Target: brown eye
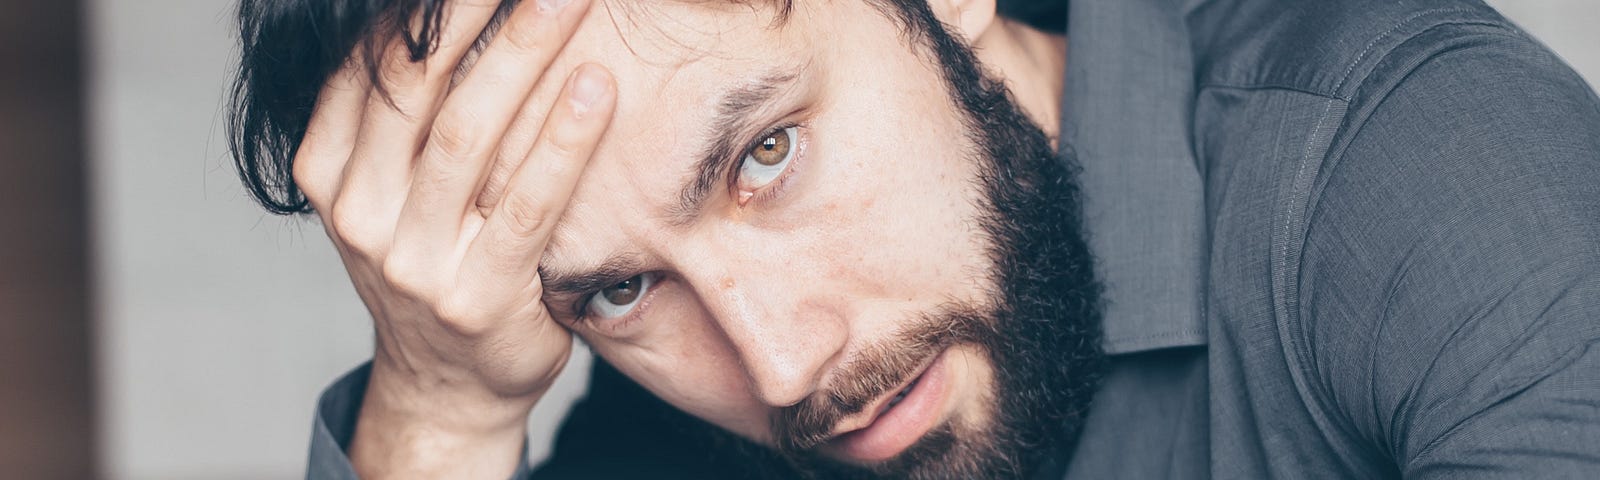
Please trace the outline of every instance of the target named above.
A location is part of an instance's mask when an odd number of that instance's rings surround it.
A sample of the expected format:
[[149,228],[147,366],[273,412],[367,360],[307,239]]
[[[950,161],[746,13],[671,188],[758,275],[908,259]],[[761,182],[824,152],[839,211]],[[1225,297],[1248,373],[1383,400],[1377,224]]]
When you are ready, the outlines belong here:
[[795,149],[798,132],[798,127],[789,127],[774,131],[755,144],[747,153],[740,168],[740,189],[757,190],[777,179],[784,171],[795,154]]
[[645,275],[638,275],[600,290],[590,298],[587,308],[591,314],[604,318],[614,318],[623,316],[632,311],[650,287],[651,279]]
[[791,146],[790,132],[786,129],[774,132],[765,138],[750,151],[751,158],[761,165],[768,166],[774,166],[780,164],[788,157]]
[[617,305],[625,305],[631,303],[636,300],[641,292],[639,288],[640,284],[640,277],[634,277],[607,288],[601,290],[601,294],[611,303]]

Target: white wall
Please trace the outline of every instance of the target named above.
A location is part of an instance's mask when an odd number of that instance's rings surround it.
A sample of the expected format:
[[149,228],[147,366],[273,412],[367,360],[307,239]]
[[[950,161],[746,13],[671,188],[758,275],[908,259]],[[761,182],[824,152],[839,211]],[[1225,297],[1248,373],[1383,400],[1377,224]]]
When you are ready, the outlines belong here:
[[[370,355],[369,322],[318,225],[265,215],[245,198],[227,157],[220,115],[234,42],[230,35],[232,0],[97,0],[90,2],[92,156],[99,305],[99,355],[103,468],[108,479],[293,478],[301,474],[314,401],[319,388]],[[1600,0],[1508,0],[1493,2],[1560,51],[1594,81],[1600,73]],[[580,357],[534,416],[533,458],[541,458],[562,411],[582,388],[588,357]]]

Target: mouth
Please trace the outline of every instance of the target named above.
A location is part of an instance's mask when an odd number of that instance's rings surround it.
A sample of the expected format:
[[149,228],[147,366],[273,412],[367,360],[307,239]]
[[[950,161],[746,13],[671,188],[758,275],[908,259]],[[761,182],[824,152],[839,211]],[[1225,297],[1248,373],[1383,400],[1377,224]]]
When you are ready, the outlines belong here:
[[832,439],[827,442],[828,449],[845,458],[865,463],[884,461],[894,457],[917,442],[940,421],[948,393],[948,380],[944,366],[948,350],[935,356],[900,389],[879,399],[862,413],[841,421]]

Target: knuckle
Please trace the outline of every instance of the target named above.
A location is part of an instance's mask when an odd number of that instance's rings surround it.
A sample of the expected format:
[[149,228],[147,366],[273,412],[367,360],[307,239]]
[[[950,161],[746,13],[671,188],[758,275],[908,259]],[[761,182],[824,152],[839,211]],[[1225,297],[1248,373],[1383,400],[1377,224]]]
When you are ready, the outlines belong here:
[[366,257],[376,256],[379,241],[370,222],[370,216],[352,206],[351,202],[341,202],[334,205],[327,221],[332,234],[349,249]]
[[308,190],[307,187],[314,184],[320,178],[317,178],[317,171],[314,167],[314,163],[318,159],[308,153],[306,148],[302,147],[301,151],[291,159],[291,179],[303,190]]
[[449,109],[441,112],[430,127],[429,142],[436,151],[451,158],[466,157],[481,149],[477,144],[473,133],[478,130],[474,125],[476,119],[472,114],[455,109]]
[[551,220],[551,215],[536,196],[528,192],[516,191],[506,192],[501,202],[502,213],[509,231],[519,239],[525,239],[533,237],[545,228]]
[[490,326],[489,316],[484,312],[482,307],[472,300],[469,296],[458,294],[444,295],[439,301],[433,304],[433,313],[440,326],[457,335],[467,337],[478,337],[486,334]]
[[392,255],[383,262],[381,271],[385,283],[389,285],[392,290],[413,298],[425,298],[431,286],[429,280],[430,276],[425,267],[412,256],[408,255]]
[[577,132],[569,125],[557,125],[552,127],[551,131],[546,137],[546,152],[552,161],[558,162],[571,161],[576,159],[584,152],[589,141],[581,132]]
[[319,166],[314,163],[319,161],[314,157],[309,155],[298,155],[292,161],[290,175],[294,184],[315,206],[321,206],[327,197],[328,193],[323,185],[332,181],[319,172]]

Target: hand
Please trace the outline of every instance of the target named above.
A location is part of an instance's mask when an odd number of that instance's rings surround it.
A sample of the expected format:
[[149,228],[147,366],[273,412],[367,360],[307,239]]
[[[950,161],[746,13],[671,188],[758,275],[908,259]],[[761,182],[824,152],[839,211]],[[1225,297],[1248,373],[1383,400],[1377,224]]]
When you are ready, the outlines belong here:
[[603,68],[588,64],[575,70],[549,112],[527,156],[500,185],[484,186],[509,125],[589,7],[590,0],[521,2],[460,83],[450,86],[460,61],[494,13],[497,2],[449,2],[437,50],[424,62],[412,62],[398,38],[381,54],[378,79],[389,100],[370,85],[371,74],[353,60],[325,84],[294,165],[294,178],[319,214],[362,300],[374,316],[376,344],[372,373],[350,455],[362,477],[402,476],[507,477],[520,454],[528,412],[558,375],[571,351],[571,336],[545,311],[537,268],[548,238],[600,136],[608,126],[615,103],[614,81]]

